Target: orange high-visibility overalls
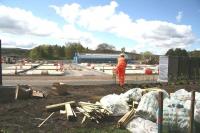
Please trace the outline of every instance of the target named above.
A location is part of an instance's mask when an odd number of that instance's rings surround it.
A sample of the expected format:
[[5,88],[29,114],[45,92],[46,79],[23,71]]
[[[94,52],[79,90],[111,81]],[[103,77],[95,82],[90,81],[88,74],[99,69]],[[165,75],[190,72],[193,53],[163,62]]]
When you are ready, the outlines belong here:
[[124,57],[119,57],[118,59],[118,63],[116,69],[117,74],[119,81],[120,86],[123,86],[124,84],[125,77],[125,73],[126,65],[127,65],[126,61]]

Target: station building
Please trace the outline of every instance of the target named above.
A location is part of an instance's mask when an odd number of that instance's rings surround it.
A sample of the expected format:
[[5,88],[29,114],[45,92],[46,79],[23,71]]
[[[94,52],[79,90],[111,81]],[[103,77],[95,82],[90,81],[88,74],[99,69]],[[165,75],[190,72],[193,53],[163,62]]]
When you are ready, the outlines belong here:
[[[119,54],[110,54],[100,53],[96,54],[90,53],[80,53],[82,54],[76,53],[73,60],[74,63],[115,63],[115,64],[117,63],[117,59],[119,56]],[[126,54],[125,57],[128,63],[132,62],[131,61],[131,60]]]

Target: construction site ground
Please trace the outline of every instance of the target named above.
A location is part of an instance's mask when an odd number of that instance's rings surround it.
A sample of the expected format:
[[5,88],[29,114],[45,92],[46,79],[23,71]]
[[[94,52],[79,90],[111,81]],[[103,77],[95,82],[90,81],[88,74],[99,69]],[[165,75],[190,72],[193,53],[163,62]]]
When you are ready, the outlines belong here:
[[[97,124],[88,120],[84,124],[80,124],[84,115],[78,114],[78,121],[68,122],[66,115],[62,115],[58,112],[54,113],[50,119],[39,128],[37,126],[47,117],[52,113],[45,111],[45,106],[69,101],[75,101],[77,102],[82,101],[87,102],[89,101],[94,103],[100,100],[103,96],[114,93],[119,94],[123,92],[121,88],[118,86],[117,81],[113,76],[97,71],[83,68],[79,68],[79,66],[72,66],[72,68],[65,66],[66,71],[66,75],[60,76],[43,76],[45,75],[37,76],[3,76],[3,86],[10,85],[16,86],[18,84],[26,84],[31,86],[48,94],[47,98],[35,99],[31,98],[24,100],[17,100],[13,102],[9,103],[0,103],[0,132],[17,133],[23,133],[21,132],[30,133],[44,133],[48,132],[57,133],[91,133],[108,133],[112,132],[119,133],[125,133],[129,131],[122,129],[117,129],[116,126],[117,122],[121,117],[110,117],[103,121]],[[134,87],[146,88],[153,87],[159,87],[164,89],[170,92],[174,92],[175,90],[184,88],[188,90],[192,90],[194,89],[198,91],[199,87],[198,83],[194,84],[190,83],[190,84],[175,85],[171,84],[172,85],[162,84],[157,82],[158,75],[126,75],[126,84],[125,88],[128,90]],[[52,90],[52,84],[56,82],[61,82],[67,84],[65,88],[66,92],[64,95],[55,95]]]
[[[51,86],[45,86],[37,85],[39,86],[34,86],[36,89],[45,91],[48,95],[47,98],[37,99],[18,100],[10,103],[0,103],[0,132],[17,133],[27,132],[30,133],[47,133],[45,132],[60,133],[87,133],[91,132],[96,133],[96,132],[101,133],[107,132],[108,133],[112,132],[125,133],[129,131],[122,129],[117,129],[116,126],[117,122],[121,117],[110,117],[103,121],[98,124],[89,120],[82,124],[81,125],[81,121],[84,115],[78,114],[78,121],[68,122],[66,116],[62,115],[57,112],[53,114],[51,118],[39,128],[37,127],[46,117],[51,114],[45,110],[45,106],[47,105],[65,102],[73,100],[77,102],[82,101],[87,102],[89,101],[93,103],[100,100],[100,98],[106,95],[115,93],[119,94],[123,92],[119,87],[120,86],[113,84],[108,85],[85,85],[71,86],[67,85],[65,88],[67,92],[63,95],[54,95],[52,92]],[[125,86],[126,89],[130,89],[134,87],[146,88],[147,87],[160,87],[167,90],[169,92],[173,92],[178,89],[182,88],[186,88],[188,91],[193,89],[198,90],[199,86],[198,84],[192,85],[177,85],[155,84],[131,84]]]
[[[115,84],[117,79],[112,76],[114,75],[110,75],[105,73],[101,71],[97,71],[92,69],[90,69],[74,64],[65,64],[65,75],[60,76],[40,75],[21,75],[7,76],[3,76],[3,85],[15,85],[20,84],[37,85],[50,86],[55,82],[59,82],[66,83],[72,85],[98,85]],[[157,81],[158,75],[145,75],[139,74],[141,75],[126,75],[126,84],[131,84],[138,83],[136,84],[147,83],[154,83]],[[9,66],[13,66],[8,64],[3,64],[3,69],[4,69]]]

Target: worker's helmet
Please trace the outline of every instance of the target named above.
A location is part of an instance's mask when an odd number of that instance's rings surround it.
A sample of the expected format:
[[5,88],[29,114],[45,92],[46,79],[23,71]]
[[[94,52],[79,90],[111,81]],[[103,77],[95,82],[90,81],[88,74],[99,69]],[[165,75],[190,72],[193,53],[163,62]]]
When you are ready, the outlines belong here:
[[124,57],[125,56],[123,52],[122,54],[121,52],[120,57]]

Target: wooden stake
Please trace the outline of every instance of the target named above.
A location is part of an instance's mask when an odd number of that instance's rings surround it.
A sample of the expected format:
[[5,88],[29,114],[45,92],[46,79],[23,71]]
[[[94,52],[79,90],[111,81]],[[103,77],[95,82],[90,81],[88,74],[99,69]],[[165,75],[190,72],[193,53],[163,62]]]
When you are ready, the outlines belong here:
[[158,125],[158,133],[162,133],[162,128],[163,114],[163,92],[161,91],[159,91],[159,99],[158,100],[159,104],[158,117],[157,123]]
[[19,89],[19,85],[16,86],[15,96],[15,100],[17,100],[18,96]]
[[195,91],[190,92],[192,93],[191,96],[191,101],[190,114],[190,122],[189,133],[193,133],[193,129],[194,119],[194,111],[195,97]]

